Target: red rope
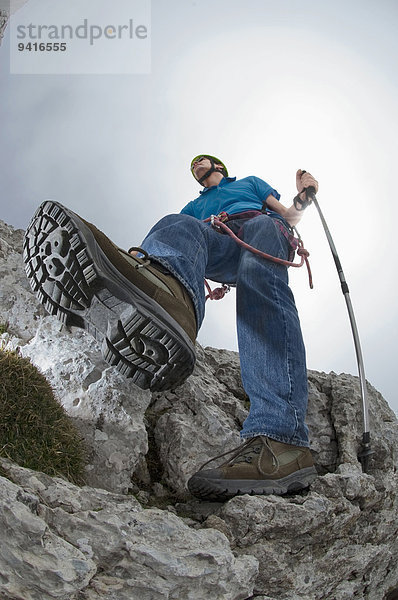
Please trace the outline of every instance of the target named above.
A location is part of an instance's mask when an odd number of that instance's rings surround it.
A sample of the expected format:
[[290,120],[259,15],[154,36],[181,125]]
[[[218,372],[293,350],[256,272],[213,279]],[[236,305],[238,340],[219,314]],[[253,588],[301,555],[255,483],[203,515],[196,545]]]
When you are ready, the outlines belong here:
[[222,287],[215,288],[214,290],[211,289],[209,284],[205,278],[204,282],[207,289],[208,293],[205,298],[205,300],[219,300],[223,298],[224,298],[225,294],[229,292],[231,287],[225,284],[222,284]]
[[[298,241],[297,255],[301,257],[301,262],[296,263],[273,256],[259,250],[251,246],[236,236],[228,226],[216,216],[212,216],[203,222],[211,222],[212,226],[222,230],[233,238],[238,245],[260,257],[285,266],[298,268],[306,264],[309,280],[309,285],[312,290],[313,286],[312,274],[308,258],[310,253],[304,248],[301,238]],[[205,299],[219,299],[225,296],[225,290],[222,294],[222,288],[218,288],[212,291],[205,281],[209,294]]]

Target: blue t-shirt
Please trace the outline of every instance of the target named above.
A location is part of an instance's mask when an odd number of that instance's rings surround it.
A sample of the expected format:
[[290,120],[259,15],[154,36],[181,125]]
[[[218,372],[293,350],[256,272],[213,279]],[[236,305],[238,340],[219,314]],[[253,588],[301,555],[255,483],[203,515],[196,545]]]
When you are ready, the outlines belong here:
[[[259,178],[254,176],[251,176],[238,180],[234,177],[223,178],[220,182],[218,186],[214,186],[200,190],[200,196],[186,205],[181,211],[181,213],[190,215],[200,220],[204,220],[212,215],[216,215],[224,211],[231,215],[250,210],[261,210],[267,197],[271,194],[278,200],[280,199],[280,194],[266,182]],[[267,210],[269,215],[285,220],[279,214],[273,211]]]

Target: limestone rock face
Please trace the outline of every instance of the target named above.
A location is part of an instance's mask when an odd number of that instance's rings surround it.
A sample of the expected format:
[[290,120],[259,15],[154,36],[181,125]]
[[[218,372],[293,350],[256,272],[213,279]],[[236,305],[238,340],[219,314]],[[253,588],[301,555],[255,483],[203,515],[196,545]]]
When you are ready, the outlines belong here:
[[11,0],[0,0],[0,46],[5,32],[11,13],[12,14],[18,10],[25,4],[26,4],[28,0],[13,0],[11,4]]
[[[258,569],[257,558],[250,556],[234,556],[224,535],[213,529],[194,530],[171,512],[156,509],[144,510],[132,496],[120,496],[91,488],[78,488],[61,480],[33,472],[2,461],[3,468],[16,484],[1,477],[0,497],[1,501],[0,530],[9,532],[10,543],[0,545],[1,576],[0,581],[1,598],[37,600],[84,598],[88,600],[109,599],[113,600],[187,598],[237,599],[246,597],[252,588]],[[84,591],[84,596],[78,595],[78,591]]]
[[36,332],[40,318],[46,315],[44,308],[38,303],[32,292],[28,281],[24,274],[22,263],[22,248],[24,232],[20,230],[15,230],[0,220],[0,320],[8,323],[14,338],[19,338],[22,344],[33,338]]
[[22,354],[29,357],[44,374],[55,390],[63,406],[74,420],[84,438],[89,457],[86,480],[89,485],[103,487],[111,491],[127,493],[131,488],[131,478],[138,464],[148,450],[146,429],[144,423],[144,414],[150,400],[150,394],[143,391],[124,378],[115,370],[109,368],[102,358],[97,343],[82,331],[60,331],[60,326],[53,317],[46,317],[41,322],[36,334],[29,343],[21,348]]
[[239,444],[239,431],[250,406],[240,380],[239,355],[229,351],[197,347],[198,361],[192,376],[180,387],[164,393],[143,392],[103,361],[97,343],[83,331],[67,328],[45,313],[31,291],[22,267],[22,233],[0,221],[0,324],[8,323],[8,331],[0,335],[0,346],[20,350],[44,373],[85,440],[88,456],[85,488],[0,460],[0,531],[5,532],[0,545],[0,597],[9,600],[131,600],[201,600],[208,598],[219,600],[301,600],[348,599],[391,600],[398,589],[398,479],[397,470],[398,426],[396,417],[380,394],[368,384],[373,455],[366,475],[357,459],[362,433],[362,410],[357,377],[309,371],[309,406],[307,419],[313,452],[319,476],[308,491],[286,497],[266,496],[241,496],[224,503],[195,501],[186,490],[186,480],[207,460]]
[[0,46],[8,21],[8,13],[0,7]]
[[[240,441],[239,431],[247,413],[237,393],[242,384],[237,381],[233,387],[233,377],[238,378],[239,363],[236,353],[226,351],[204,350],[197,345],[198,362],[191,377],[175,391],[155,395],[149,410],[154,424],[154,434],[165,481],[178,494],[183,495],[186,490],[186,483],[190,476],[207,460],[239,445]],[[221,366],[224,359],[228,360],[231,380],[229,389],[220,378],[217,363],[212,361],[214,355],[219,357]]]

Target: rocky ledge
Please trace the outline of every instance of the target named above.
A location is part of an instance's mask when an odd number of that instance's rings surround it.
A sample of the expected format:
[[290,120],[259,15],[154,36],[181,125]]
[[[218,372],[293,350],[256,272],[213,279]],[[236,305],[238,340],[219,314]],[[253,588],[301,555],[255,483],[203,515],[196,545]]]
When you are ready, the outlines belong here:
[[357,457],[362,431],[361,401],[357,377],[309,371],[309,408],[307,421],[319,477],[306,492],[286,497],[241,496],[224,503],[199,502],[187,493],[186,480],[206,460],[239,444],[239,430],[247,412],[248,403],[240,379],[237,353],[198,346],[198,363],[192,376],[178,389],[157,395],[140,390],[103,361],[97,343],[81,330],[69,330],[45,313],[31,291],[23,270],[21,253],[23,232],[0,222],[0,323],[7,323],[7,331],[0,336],[1,347],[20,350],[22,355],[30,358],[51,383],[61,404],[76,424],[88,450],[84,487],[25,468],[1,458],[0,527],[3,534],[0,550],[0,598],[12,600],[205,600],[301,600],[350,599],[391,600],[398,595],[397,419],[381,395],[368,384],[373,454],[368,474],[363,474]]

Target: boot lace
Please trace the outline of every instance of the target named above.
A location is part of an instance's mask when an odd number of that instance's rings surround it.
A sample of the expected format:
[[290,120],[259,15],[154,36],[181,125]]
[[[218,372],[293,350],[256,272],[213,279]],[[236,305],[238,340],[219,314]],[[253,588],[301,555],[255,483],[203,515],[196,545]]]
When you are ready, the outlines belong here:
[[[235,464],[243,462],[251,463],[254,457],[259,455],[264,447],[267,449],[271,455],[274,469],[272,473],[279,469],[279,461],[272,448],[267,437],[263,436],[257,436],[253,438],[250,438],[235,448],[210,459],[201,466],[199,470],[203,470],[203,468],[212,462],[232,454],[232,456],[221,466],[232,466]],[[259,469],[261,471],[260,466]]]

